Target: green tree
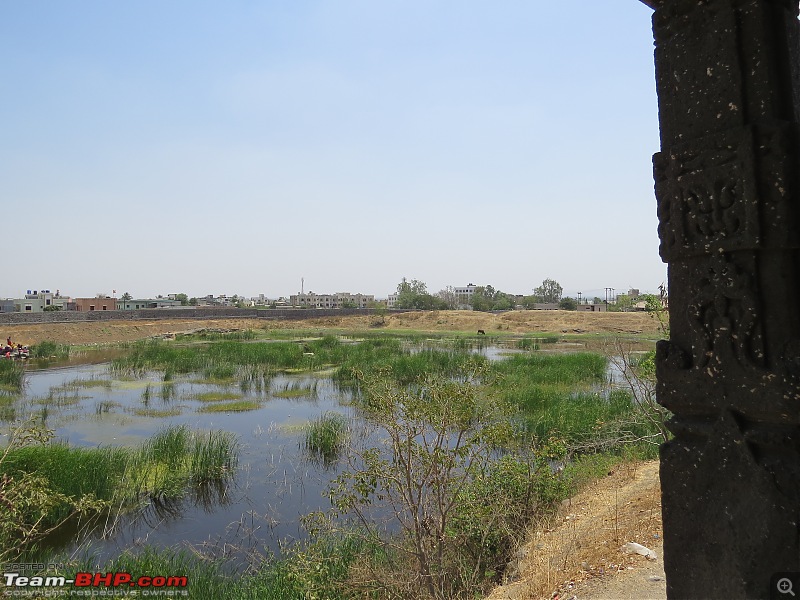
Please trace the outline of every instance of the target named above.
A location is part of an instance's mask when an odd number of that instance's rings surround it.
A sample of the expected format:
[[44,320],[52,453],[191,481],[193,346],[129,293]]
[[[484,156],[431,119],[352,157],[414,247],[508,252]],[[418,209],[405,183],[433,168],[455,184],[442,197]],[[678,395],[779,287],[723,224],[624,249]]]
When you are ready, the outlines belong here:
[[453,309],[457,308],[458,304],[458,298],[452,286],[448,286],[435,294],[435,297],[442,301],[445,306],[449,309]]
[[634,308],[635,300],[626,294],[617,294],[614,304],[609,304],[608,310],[612,312],[623,312],[632,311]]
[[[483,597],[481,583],[504,566],[510,556],[522,522],[526,524],[537,504],[535,489],[552,475],[545,461],[534,463],[515,454],[509,407],[496,398],[485,398],[481,388],[470,382],[473,376],[461,381],[431,377],[412,387],[399,386],[386,377],[373,378],[357,373],[364,395],[363,410],[386,442],[385,449],[353,446],[349,454],[350,464],[331,485],[329,495],[337,513],[356,516],[370,545],[389,547],[400,555],[403,567],[377,586],[385,592],[404,580],[405,594],[389,594],[393,597],[461,598]],[[395,521],[399,537],[387,541],[384,528],[376,525],[372,508],[383,505]],[[503,458],[498,458],[496,448],[504,448]]]
[[175,295],[175,299],[179,301],[180,301],[182,306],[187,306],[189,302],[188,297],[185,293],[180,293]]
[[472,295],[470,300],[470,304],[475,311],[484,311],[484,312],[492,310],[494,300],[493,297],[493,288],[490,286],[477,286]]
[[559,308],[562,310],[566,310],[573,311],[577,310],[577,301],[573,298],[567,297],[563,297],[559,303]]
[[120,299],[123,301],[128,301],[132,300],[132,297],[130,293],[129,292],[125,292],[121,297]]
[[535,308],[535,305],[544,302],[540,296],[532,295],[524,296],[521,301],[522,306],[526,309],[531,309]]
[[429,310],[441,310],[447,308],[446,303],[442,300],[429,294],[425,283],[416,279],[409,282],[405,277],[397,287],[397,292],[398,298],[395,305],[398,308]]
[[542,285],[534,289],[534,295],[541,297],[543,302],[548,303],[558,303],[561,298],[563,290],[562,286],[556,281],[550,278],[543,280]]

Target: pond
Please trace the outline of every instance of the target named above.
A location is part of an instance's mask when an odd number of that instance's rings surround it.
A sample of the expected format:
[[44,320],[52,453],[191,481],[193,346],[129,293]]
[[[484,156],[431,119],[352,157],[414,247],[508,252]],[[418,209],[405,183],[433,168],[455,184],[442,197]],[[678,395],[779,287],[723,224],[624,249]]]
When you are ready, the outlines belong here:
[[[309,455],[304,447],[306,425],[328,412],[343,414],[355,437],[366,430],[350,389],[336,384],[330,370],[277,375],[248,384],[212,382],[196,374],[167,376],[164,371],[147,371],[132,377],[115,373],[108,363],[94,363],[27,371],[23,396],[11,405],[5,403],[1,421],[36,414],[63,441],[74,447],[137,446],[167,425],[184,425],[193,430],[221,430],[235,433],[240,444],[235,478],[226,485],[189,493],[178,501],[152,502],[144,511],[98,524],[89,532],[66,526],[48,540],[49,549],[70,555],[90,555],[100,564],[127,549],[143,545],[170,546],[187,543],[211,555],[229,559],[231,565],[245,564],[255,555],[281,554],[282,543],[303,537],[299,518],[313,511],[331,508],[324,494],[331,480],[339,474],[337,464],[323,464]],[[523,350],[516,339],[507,344],[477,342],[464,345],[462,349],[496,361]],[[442,349],[442,340],[432,339],[405,343],[406,350]],[[620,374],[609,364],[606,381],[619,386]]]
[[[234,483],[211,495],[192,495],[165,505],[152,505],[147,511],[122,520],[108,536],[101,525],[87,537],[92,551],[101,560],[118,554],[123,549],[143,543],[164,546],[182,542],[245,556],[251,551],[280,551],[279,540],[299,537],[298,518],[311,511],[330,508],[322,494],[337,468],[311,459],[303,448],[303,429],[309,421],[330,410],[343,414],[354,427],[359,421],[349,405],[353,394],[337,387],[329,376],[279,375],[269,380],[269,387],[259,391],[201,382],[188,377],[163,382],[163,373],[152,372],[134,380],[112,378],[107,363],[28,372],[24,396],[15,407],[17,415],[39,414],[60,439],[72,446],[136,446],[166,425],[186,425],[195,430],[221,429],[238,435],[240,450]],[[75,529],[63,528],[58,537],[49,539],[52,547],[72,554],[78,547]],[[252,402],[256,409],[242,411],[204,412],[234,401],[241,402]]]

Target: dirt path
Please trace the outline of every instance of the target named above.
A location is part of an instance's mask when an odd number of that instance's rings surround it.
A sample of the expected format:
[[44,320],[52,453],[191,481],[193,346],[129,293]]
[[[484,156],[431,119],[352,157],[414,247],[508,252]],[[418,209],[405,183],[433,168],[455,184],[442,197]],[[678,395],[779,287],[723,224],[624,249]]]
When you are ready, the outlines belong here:
[[[493,591],[487,600],[529,600],[550,598],[587,600],[661,600],[667,598],[662,557],[662,531],[658,461],[619,467],[608,476],[590,486],[575,497],[564,502],[560,511],[549,526],[535,531],[520,552],[514,581]],[[657,559],[650,560],[638,554],[626,553],[621,547],[628,542],[635,542],[655,552]]]
[[[168,333],[176,333],[205,328],[244,329],[262,330],[267,329],[317,329],[375,330],[380,317],[367,315],[359,316],[312,318],[300,320],[228,319],[201,320],[193,319],[180,319],[177,314],[175,319],[166,320],[108,321],[100,322],[3,325],[0,331],[3,339],[10,335],[16,341],[26,344],[34,344],[45,340],[70,344],[107,344],[130,341]],[[387,316],[379,329],[437,331],[464,331],[476,333],[480,328],[488,335],[500,333],[531,333],[540,332],[569,333],[657,334],[657,324],[649,315],[642,313],[582,313],[567,311],[513,311],[497,315],[470,311],[430,311],[397,314]]]

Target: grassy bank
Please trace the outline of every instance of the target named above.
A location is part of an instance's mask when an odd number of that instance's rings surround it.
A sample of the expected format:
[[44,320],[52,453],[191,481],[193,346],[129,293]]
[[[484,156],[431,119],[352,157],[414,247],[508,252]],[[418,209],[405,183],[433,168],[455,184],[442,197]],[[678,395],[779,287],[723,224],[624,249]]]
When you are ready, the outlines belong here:
[[90,448],[74,448],[62,443],[44,443],[48,435],[32,428],[21,435],[12,438],[13,445],[5,448],[0,456],[0,495],[5,501],[5,509],[0,515],[0,558],[12,557],[16,551],[22,551],[29,542],[37,541],[41,535],[75,514],[90,517],[104,514],[113,517],[144,506],[150,502],[178,498],[211,482],[225,482],[231,475],[236,462],[237,444],[233,435],[224,431],[194,432],[183,426],[171,426],[160,431],[137,448],[112,447]]

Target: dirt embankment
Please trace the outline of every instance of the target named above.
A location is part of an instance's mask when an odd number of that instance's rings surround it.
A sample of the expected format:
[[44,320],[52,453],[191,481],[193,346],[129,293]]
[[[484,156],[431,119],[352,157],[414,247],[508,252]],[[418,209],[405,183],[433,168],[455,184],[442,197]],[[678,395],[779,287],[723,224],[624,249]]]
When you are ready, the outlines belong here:
[[[571,499],[564,502],[559,512],[550,523],[531,533],[528,541],[517,554],[518,562],[512,566],[512,582],[495,589],[487,600],[548,600],[552,598],[588,600],[666,600],[666,585],[662,558],[663,552],[660,489],[657,460],[651,462],[621,466]],[[629,542],[637,543],[654,552],[656,557],[653,561],[639,554],[622,551],[622,546]]]
[[[34,344],[45,340],[69,344],[107,344],[136,340],[168,333],[179,333],[204,328],[269,330],[276,329],[317,329],[374,330],[381,317],[373,315],[313,318],[299,320],[237,319],[226,318],[209,320],[187,319],[153,320],[7,325],[2,326],[2,337],[11,336],[14,340],[26,344]],[[430,311],[387,315],[379,329],[431,331],[457,331],[476,332],[480,329],[488,335],[503,333],[562,333],[657,334],[658,329],[656,321],[644,313],[585,313],[566,311],[513,311],[497,315],[470,311]]]

